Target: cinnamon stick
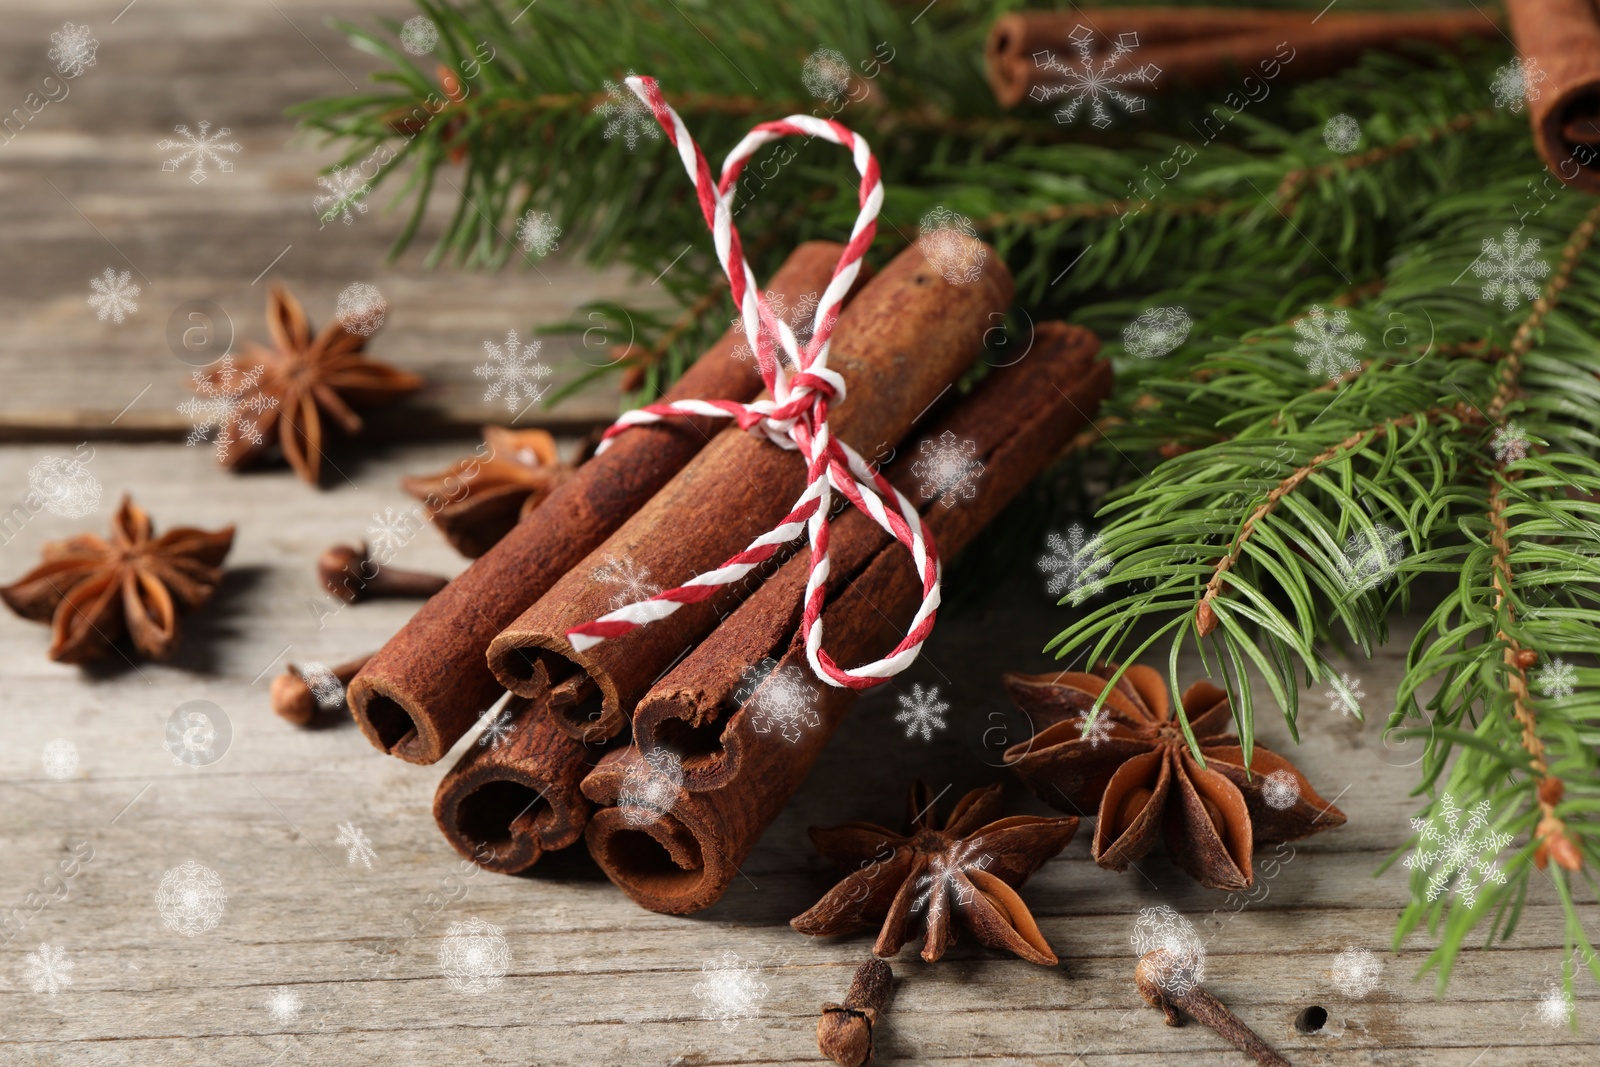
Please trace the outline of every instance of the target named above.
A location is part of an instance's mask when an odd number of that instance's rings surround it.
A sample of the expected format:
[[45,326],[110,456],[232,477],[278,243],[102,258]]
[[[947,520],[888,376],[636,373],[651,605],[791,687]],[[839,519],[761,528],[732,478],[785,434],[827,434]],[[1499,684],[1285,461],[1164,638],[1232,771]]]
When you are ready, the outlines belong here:
[[1508,0],[1509,23],[1523,66],[1528,111],[1537,149],[1549,168],[1567,184],[1590,193],[1600,192],[1600,16],[1592,0]]
[[[483,660],[492,639],[659,490],[703,447],[720,426],[707,419],[678,419],[628,431],[605,453],[587,462],[471,566],[434,597],[371,660],[349,687],[349,702],[356,721],[373,745],[412,763],[437,762],[503,692]],[[729,330],[682,376],[666,398],[752,399],[762,386],[754,365],[733,356],[743,336]],[[768,285],[790,302],[826,287],[842,247],[829,242],[809,242],[796,248]]]
[[[550,692],[552,710],[572,736],[593,741],[616,737],[653,681],[747,594],[741,585],[724,586],[704,602],[685,605],[669,617],[578,653],[566,640],[565,631],[655,590],[639,587],[675,585],[723,563],[783,518],[805,487],[805,464],[801,456],[735,426],[727,429],[642,508],[490,644],[488,664],[506,688],[526,697]],[[848,396],[831,410],[832,434],[870,455],[875,444],[898,442],[924,409],[948,389],[979,353],[985,328],[1010,302],[1013,281],[1001,258],[985,245],[981,277],[966,284],[947,281],[914,245],[896,257],[841,315],[830,346],[830,366],[848,382]]]
[[[718,900],[761,835],[808,773],[855,698],[855,691],[816,684],[818,723],[791,743],[775,732],[757,733],[750,709],[761,700],[761,691],[719,722],[727,681],[718,656],[752,664],[785,618],[776,671],[809,669],[796,619],[779,613],[776,599],[803,587],[807,561],[798,556],[739,609],[641,703],[640,717],[647,707],[660,709],[650,721],[658,744],[684,743],[665,728],[670,717],[707,724],[684,757],[684,787],[673,803],[653,812],[603,806],[592,815],[585,836],[590,852],[614,883],[645,908],[675,914],[693,913]],[[923,511],[943,554],[957,552],[1085,427],[1110,387],[1110,365],[1094,361],[1098,340],[1078,326],[1042,325],[1033,352],[1022,362],[990,375],[973,395],[935,425],[976,442],[974,456],[986,464],[973,496],[951,507],[929,500]],[[834,550],[848,539],[856,573],[824,609],[825,645],[839,662],[852,663],[882,655],[898,642],[920,599],[920,586],[902,548],[886,540],[862,562],[863,535],[840,520]],[[582,783],[584,794],[600,805],[616,805],[630,771],[642,761],[644,748],[631,746],[608,753]],[[910,473],[904,458],[891,476],[903,479]]]

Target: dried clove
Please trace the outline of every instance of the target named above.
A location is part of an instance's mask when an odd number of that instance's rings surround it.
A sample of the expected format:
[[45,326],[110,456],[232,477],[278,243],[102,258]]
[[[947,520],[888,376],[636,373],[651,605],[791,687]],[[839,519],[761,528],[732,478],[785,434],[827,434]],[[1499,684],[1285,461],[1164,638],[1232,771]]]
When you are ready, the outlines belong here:
[[857,967],[844,1004],[824,1003],[817,1028],[818,1046],[820,1051],[841,1067],[858,1067],[871,1061],[873,1049],[873,1032],[879,1015],[886,1003],[892,986],[892,970],[886,961],[873,957]]
[[1186,965],[1178,954],[1169,949],[1161,948],[1147,953],[1139,959],[1135,973],[1136,986],[1147,1003],[1162,1010],[1169,1026],[1183,1025],[1179,1010],[1215,1031],[1227,1041],[1265,1067],[1290,1067],[1289,1062],[1274,1050],[1224,1005],[1197,983],[1171,979],[1192,970],[1192,965]]
[[443,589],[451,580],[444,576],[383,566],[372,560],[366,546],[334,545],[323,552],[318,562],[318,573],[323,586],[333,595],[349,603],[380,597],[411,598],[428,598]]
[[336,710],[344,705],[345,688],[370,658],[370,654],[330,667],[312,661],[302,666],[287,664],[284,673],[273,680],[270,691],[270,702],[275,713],[292,723],[302,726],[310,724],[320,710]]

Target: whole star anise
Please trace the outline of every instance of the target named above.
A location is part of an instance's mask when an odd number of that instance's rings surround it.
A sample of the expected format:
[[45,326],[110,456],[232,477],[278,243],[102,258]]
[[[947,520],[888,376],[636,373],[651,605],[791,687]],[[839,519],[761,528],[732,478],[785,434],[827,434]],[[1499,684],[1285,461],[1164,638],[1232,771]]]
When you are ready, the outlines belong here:
[[177,616],[180,609],[193,610],[209,600],[221,578],[220,566],[231,547],[234,527],[213,531],[182,527],[155,538],[149,516],[125,496],[113,520],[110,541],[85,533],[43,546],[43,563],[11,585],[0,588],[0,597],[20,617],[53,625],[49,657],[60,662],[81,663],[106,656],[123,636],[131,637],[135,650],[151,659],[166,659],[175,651],[178,640]]
[[462,555],[474,559],[486,552],[572,473],[572,467],[559,461],[555,440],[548,432],[539,429],[515,430],[491,426],[482,429],[488,456],[481,456],[484,449],[438,473],[402,478],[402,489],[427,504],[441,532]]
[[[268,298],[267,325],[273,343],[271,348],[247,341],[239,369],[247,374],[259,367],[259,376],[250,395],[231,397],[247,408],[257,395],[277,402],[263,409],[252,434],[233,437],[219,452],[222,464],[230,468],[257,463],[274,444],[281,448],[284,458],[305,482],[318,483],[324,451],[323,415],[333,418],[349,435],[360,431],[364,423],[351,407],[391,402],[422,387],[423,377],[368,359],[361,353],[368,338],[335,319],[314,336],[301,304],[286,288],[274,284]],[[213,394],[238,388],[221,377],[233,371],[232,366],[196,375],[196,387]]]
[[802,934],[827,936],[846,935],[883,924],[873,950],[877,956],[892,957],[915,935],[914,922],[924,920],[923,960],[936,962],[957,938],[952,919],[957,918],[985,945],[1007,950],[1031,962],[1052,966],[1058,961],[1016,890],[1036,869],[1066,846],[1076,829],[1079,819],[1017,816],[996,820],[1001,804],[1001,784],[973,790],[958,803],[942,829],[936,828],[931,791],[920,781],[912,787],[908,808],[909,834],[902,835],[872,823],[855,822],[832,828],[811,828],[810,835],[819,852],[851,872],[808,911],[790,921]]
[[1006,674],[1003,681],[1012,700],[1034,719],[1034,737],[1005,751],[1007,765],[1043,800],[1062,811],[1097,811],[1092,856],[1101,867],[1120,871],[1147,853],[1162,829],[1170,856],[1204,886],[1232,891],[1252,886],[1254,846],[1298,839],[1346,822],[1344,814],[1318,796],[1304,776],[1285,758],[1255,744],[1249,767],[1235,737],[1221,735],[1232,720],[1228,695],[1206,681],[1194,682],[1182,696],[1183,711],[1206,762],[1194,759],[1179,721],[1173,717],[1166,679],[1149,666],[1131,665],[1111,689],[1093,723],[1089,713],[1117,669],[1111,664],[1086,673]]

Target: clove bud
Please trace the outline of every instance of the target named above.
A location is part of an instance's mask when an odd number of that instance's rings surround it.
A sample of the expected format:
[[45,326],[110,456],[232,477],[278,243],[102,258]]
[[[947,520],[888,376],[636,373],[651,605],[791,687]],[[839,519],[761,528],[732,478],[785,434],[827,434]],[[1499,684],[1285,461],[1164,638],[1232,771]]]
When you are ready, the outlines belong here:
[[817,1029],[818,1047],[821,1052],[841,1067],[858,1067],[871,1061],[873,1049],[873,1029],[891,991],[893,974],[889,964],[874,956],[857,967],[844,1004],[827,1003],[823,1005]]
[[307,663],[303,668],[291,663],[287,665],[284,673],[273,680],[270,691],[270,702],[275,713],[292,723],[302,726],[310,724],[320,709],[333,710],[343,705],[344,689],[370,658],[369,654],[329,668],[317,663]]
[[322,584],[331,594],[348,603],[379,597],[431,597],[449,583],[450,579],[441,575],[382,566],[371,560],[366,546],[334,545],[323,552],[318,562],[318,571]]
[[1180,1010],[1216,1032],[1235,1047],[1266,1067],[1290,1067],[1289,1062],[1275,1051],[1223,1004],[1197,984],[1169,981],[1169,976],[1183,973],[1183,962],[1169,949],[1157,949],[1142,956],[1135,970],[1136,987],[1147,1003],[1162,1010],[1168,1026],[1181,1026]]

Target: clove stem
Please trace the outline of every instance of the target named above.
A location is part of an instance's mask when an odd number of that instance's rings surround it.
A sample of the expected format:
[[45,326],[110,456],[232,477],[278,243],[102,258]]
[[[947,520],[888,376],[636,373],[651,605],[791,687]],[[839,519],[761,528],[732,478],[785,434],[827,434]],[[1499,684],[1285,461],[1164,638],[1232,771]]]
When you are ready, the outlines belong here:
[[860,1067],[871,1060],[873,1049],[872,1038],[877,1019],[887,1001],[892,985],[892,971],[888,963],[874,956],[858,967],[843,1004],[828,1003],[823,1005],[817,1029],[819,1050],[841,1067]]
[[1180,1010],[1216,1032],[1231,1044],[1265,1067],[1290,1067],[1289,1063],[1222,1003],[1197,984],[1179,992],[1164,987],[1162,977],[1181,971],[1168,949],[1157,949],[1142,957],[1136,967],[1135,981],[1141,995],[1147,1003],[1162,1010],[1169,1026],[1181,1026]]

